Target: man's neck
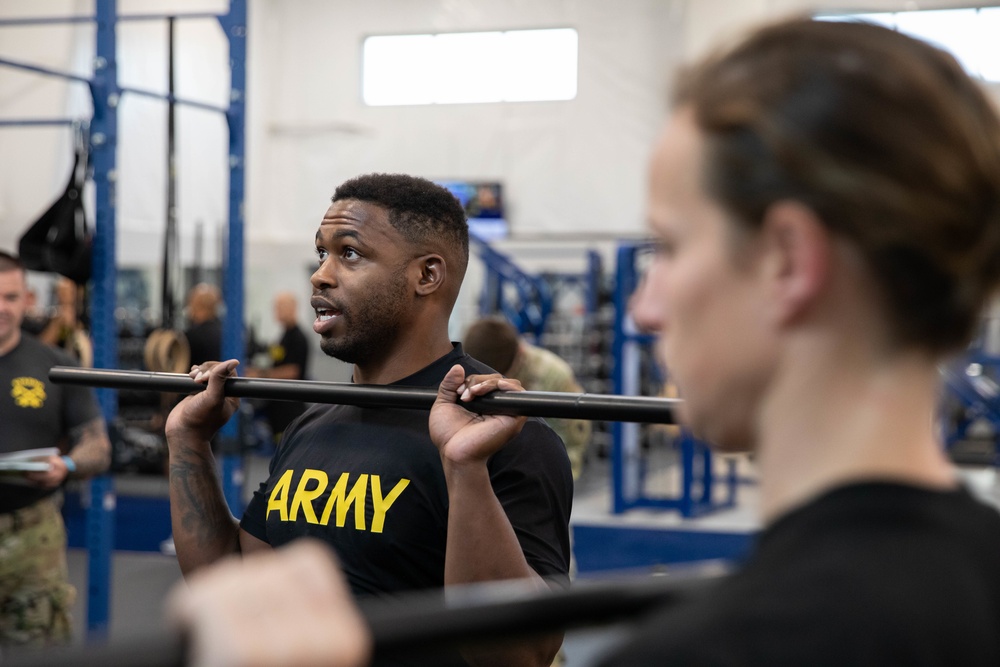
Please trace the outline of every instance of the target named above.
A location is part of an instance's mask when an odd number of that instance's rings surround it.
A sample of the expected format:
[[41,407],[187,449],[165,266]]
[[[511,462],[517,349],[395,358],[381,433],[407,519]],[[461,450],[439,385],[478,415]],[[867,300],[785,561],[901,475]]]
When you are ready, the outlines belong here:
[[4,356],[17,347],[21,339],[22,335],[19,327],[15,327],[6,341],[0,342],[0,356]]
[[446,336],[429,345],[415,342],[405,343],[383,358],[376,361],[353,365],[353,381],[357,384],[373,384],[377,385],[390,384],[416,373],[452,351],[453,347],[449,338]]

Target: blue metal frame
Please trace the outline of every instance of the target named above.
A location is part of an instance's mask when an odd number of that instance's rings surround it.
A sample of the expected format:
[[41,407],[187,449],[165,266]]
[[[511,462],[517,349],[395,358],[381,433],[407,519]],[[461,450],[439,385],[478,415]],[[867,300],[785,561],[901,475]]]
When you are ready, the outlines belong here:
[[587,253],[587,268],[585,284],[586,286],[585,300],[587,313],[592,315],[597,313],[600,303],[600,294],[601,282],[603,274],[601,257],[599,253],[590,249]]
[[81,75],[22,62],[3,58],[0,58],[0,65],[6,66],[45,75],[53,76],[82,83],[92,84],[93,79]]
[[584,314],[590,317],[596,313],[599,305],[600,287],[602,272],[602,265],[600,254],[593,250],[588,250],[586,254],[586,268],[583,273],[561,272],[543,272],[538,276],[548,288],[550,303],[547,314],[551,316],[556,295],[561,293],[563,289],[578,289],[582,291]]
[[[246,0],[230,0],[229,13],[221,16],[207,13],[118,15],[116,0],[97,0],[94,16],[21,18],[0,20],[0,26],[18,26],[73,23],[96,23],[96,49],[93,78],[2,58],[1,65],[88,84],[94,109],[88,135],[96,199],[91,308],[95,368],[115,368],[118,364],[114,313],[116,302],[116,232],[115,209],[116,192],[117,108],[122,92],[159,98],[190,106],[225,113],[230,134],[229,149],[230,190],[228,247],[223,289],[226,296],[227,314],[223,330],[223,355],[242,360],[244,355],[243,334],[243,211],[245,156]],[[118,87],[116,60],[116,25],[123,20],[162,20],[172,16],[178,18],[217,18],[229,42],[232,73],[230,103],[228,108],[132,88]],[[96,640],[107,636],[109,613],[111,555],[114,543],[114,516],[116,499],[110,475],[94,478],[89,485],[89,508],[87,513],[88,575],[88,634]],[[242,474],[240,457],[222,457],[224,495],[235,513],[241,511]],[[105,419],[111,424],[117,413],[117,394],[111,389],[98,389],[97,394]],[[3,119],[0,126],[68,125],[77,122],[71,119]],[[223,428],[223,436],[237,433],[235,419]]]
[[[114,317],[116,302],[116,255],[115,184],[117,140],[117,105],[119,98],[117,84],[115,15],[117,0],[98,0],[96,5],[97,19],[96,49],[93,79],[89,82],[94,111],[90,124],[90,154],[94,172],[95,196],[95,230],[92,261],[91,330],[94,341],[94,365],[100,368],[118,367],[117,338]],[[88,631],[91,638],[103,638],[107,636],[110,613],[111,557],[114,541],[114,513],[116,501],[111,475],[101,475],[90,481],[90,506],[87,513],[88,567]],[[97,389],[98,399],[107,423],[112,423],[117,413],[117,393],[109,389]]]
[[[243,324],[244,318],[244,225],[245,147],[246,51],[247,18],[245,0],[230,0],[229,14],[219,17],[220,25],[228,39],[230,48],[231,86],[230,105],[226,115],[229,132],[229,221],[223,287],[226,315],[223,325],[222,357],[243,360],[245,355]],[[244,510],[242,496],[243,482],[242,457],[235,452],[236,448],[230,447],[221,459],[223,492],[233,514],[239,515]],[[221,437],[238,444],[238,414],[222,428]]]
[[[639,507],[677,510],[685,517],[693,517],[735,505],[738,485],[735,462],[729,461],[727,474],[720,480],[716,480],[712,450],[683,430],[678,442],[681,458],[681,493],[674,497],[654,497],[645,493],[645,467],[640,444],[640,424],[615,422],[612,427],[612,476],[613,512],[617,514]],[[653,344],[654,338],[637,332],[627,313],[627,304],[638,283],[636,264],[638,255],[649,244],[625,242],[618,247],[616,258],[614,337],[612,349],[614,358],[613,379],[614,392],[619,395],[639,394],[640,347]],[[724,484],[724,499],[715,499],[715,486],[718,481]]]
[[712,531],[627,525],[598,525],[576,522],[573,526],[574,554],[580,579],[608,573],[655,569],[686,563],[719,560],[731,563],[740,563],[749,555],[756,533],[751,531]]
[[[987,420],[993,429],[994,452],[992,464],[1000,468],[1000,385],[995,378],[1000,377],[1000,357],[992,356],[973,349],[951,366],[944,369],[942,373],[947,396],[957,401],[962,413],[958,415],[944,413],[941,418],[945,420],[943,436],[945,447],[949,448],[967,437],[969,428],[981,419]],[[970,372],[974,366],[977,372]]]
[[[487,269],[480,301],[480,314],[485,315],[500,312],[522,333],[534,338],[534,343],[539,341],[553,307],[553,297],[550,289],[543,277],[530,274],[522,270],[507,256],[494,249],[485,241],[473,235],[469,235]],[[508,286],[513,287],[513,293],[508,290]]]

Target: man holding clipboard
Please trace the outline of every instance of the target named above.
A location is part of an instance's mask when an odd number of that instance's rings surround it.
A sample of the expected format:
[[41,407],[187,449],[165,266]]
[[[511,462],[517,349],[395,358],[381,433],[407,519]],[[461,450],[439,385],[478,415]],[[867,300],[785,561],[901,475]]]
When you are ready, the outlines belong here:
[[69,642],[71,635],[69,612],[77,592],[68,582],[65,529],[59,509],[61,502],[60,488],[68,477],[86,478],[105,471],[110,463],[110,444],[98,404],[90,390],[52,384],[48,380],[48,371],[53,365],[75,364],[67,355],[21,332],[20,326],[27,309],[25,268],[18,258],[0,250],[0,442],[0,646]]

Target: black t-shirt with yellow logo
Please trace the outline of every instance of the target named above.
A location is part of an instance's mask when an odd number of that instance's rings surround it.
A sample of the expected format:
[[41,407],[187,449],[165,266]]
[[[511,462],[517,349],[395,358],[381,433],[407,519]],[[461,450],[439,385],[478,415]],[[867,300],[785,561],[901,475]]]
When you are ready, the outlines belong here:
[[[351,587],[357,595],[387,593],[443,586],[448,504],[448,494],[438,452],[429,436],[427,411],[315,405],[289,426],[270,466],[270,476],[255,493],[242,520],[242,529],[276,547],[303,536],[314,536],[335,547]],[[573,484],[568,459],[561,441],[542,420],[530,419],[520,434],[488,461],[492,485],[511,522],[529,564],[542,576],[566,580],[570,552],[568,530]],[[469,372],[493,372],[467,355],[458,344],[451,353],[395,385],[436,387],[453,364],[460,363]]]
[[[48,447],[65,447],[71,430],[100,416],[100,410],[92,391],[84,387],[56,384],[49,381],[48,374],[50,368],[57,365],[79,365],[66,354],[44,344],[27,334],[22,334],[19,344],[9,353],[0,357],[0,453]],[[30,505],[55,491],[16,483],[20,475],[0,475],[0,513],[10,512]]]

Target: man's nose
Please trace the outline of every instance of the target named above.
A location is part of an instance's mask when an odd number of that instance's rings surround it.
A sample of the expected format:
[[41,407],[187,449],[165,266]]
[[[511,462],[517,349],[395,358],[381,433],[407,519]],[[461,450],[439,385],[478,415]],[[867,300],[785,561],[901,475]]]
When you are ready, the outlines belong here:
[[312,274],[310,281],[314,289],[321,289],[335,286],[337,283],[335,273],[330,266],[331,262],[328,260],[322,263]]
[[662,327],[661,305],[653,293],[648,275],[641,280],[639,285],[629,300],[629,311],[636,326],[642,333],[654,334],[660,331]]

